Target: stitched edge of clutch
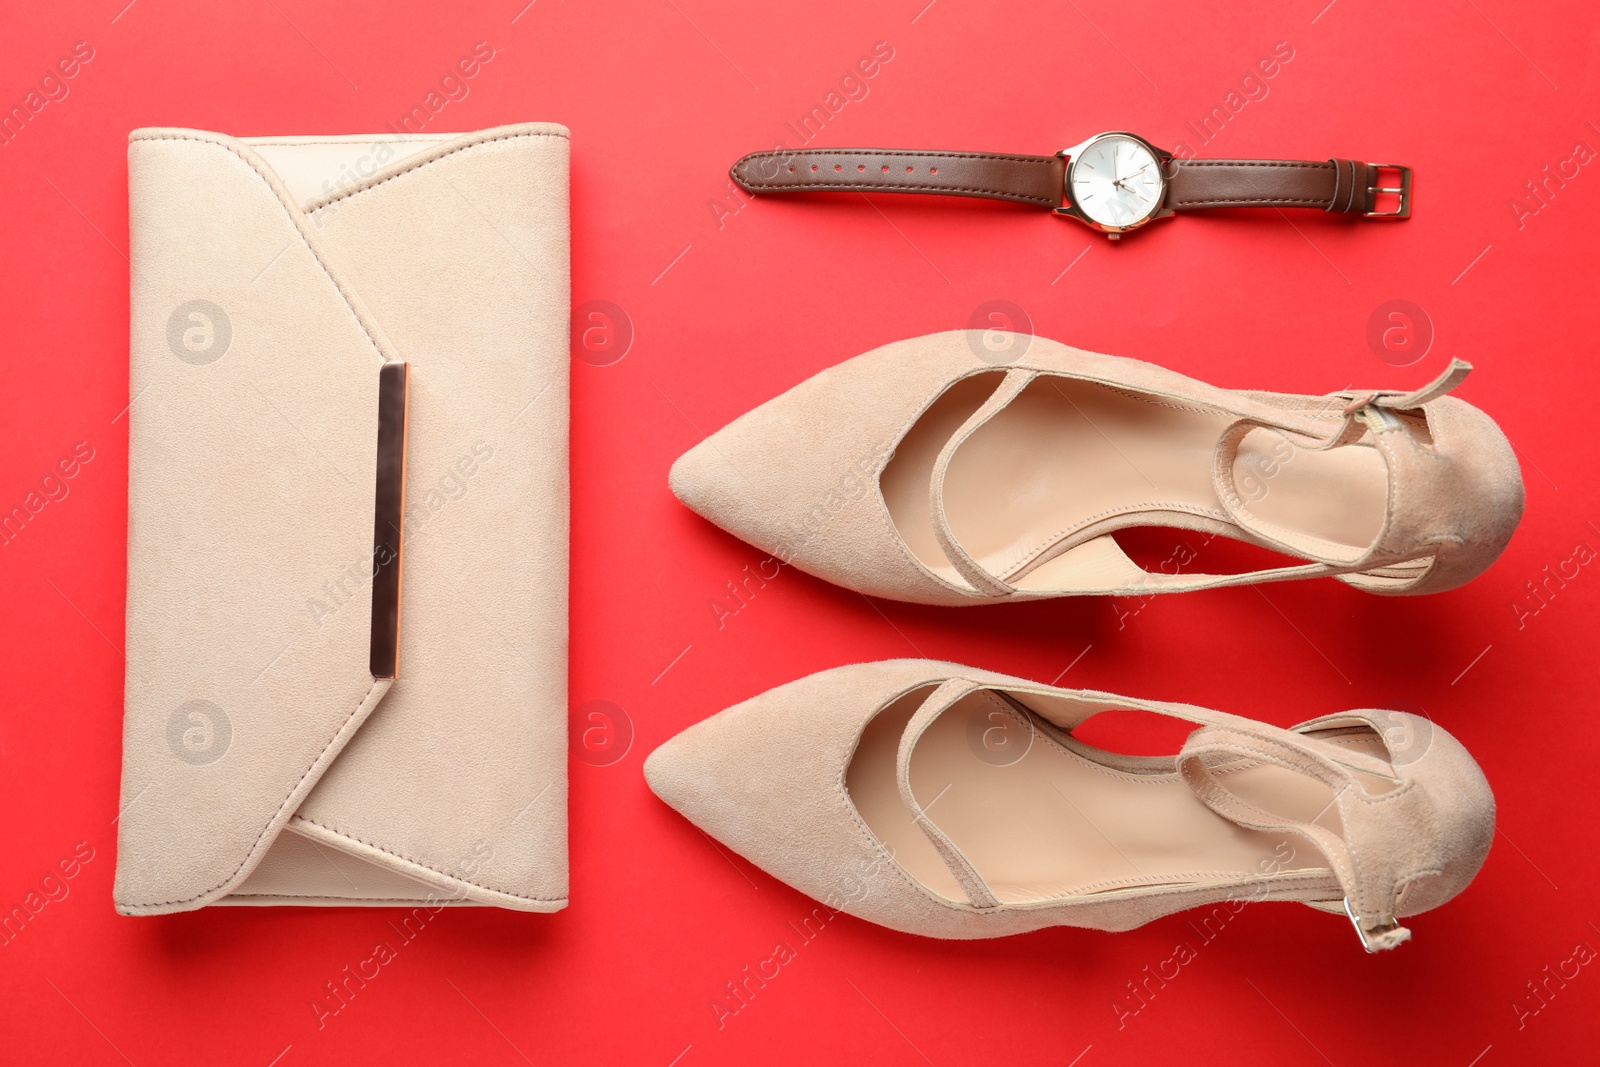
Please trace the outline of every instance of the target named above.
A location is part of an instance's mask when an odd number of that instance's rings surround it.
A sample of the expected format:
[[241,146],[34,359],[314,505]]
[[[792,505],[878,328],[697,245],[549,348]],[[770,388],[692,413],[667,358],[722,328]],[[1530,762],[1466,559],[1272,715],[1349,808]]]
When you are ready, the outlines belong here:
[[569,135],[550,131],[524,131],[472,140],[435,155],[426,154],[373,182],[335,193],[318,200],[314,200],[303,210],[308,216],[313,215],[332,204],[376,188],[387,182],[462,151],[488,144],[512,139],[545,137],[570,140]]
[[317,243],[313,241],[299,220],[310,217],[286,198],[274,181],[262,167],[260,156],[240,151],[240,143],[224,135],[217,135],[220,139],[190,134],[163,133],[137,136],[136,141],[189,141],[220,148],[234,155],[261,179],[288,218],[291,225],[350,311],[377,354],[385,362],[391,361],[393,355],[385,349],[387,339],[368,318],[364,303],[347,291],[343,282],[324,259]]
[[129,914],[177,905],[194,903],[227,886],[254,857],[272,826],[282,820],[286,822],[285,814],[296,794],[369,700],[379,685],[379,680],[374,678],[367,691],[340,723],[333,734],[290,789],[270,819],[263,826],[244,857],[232,871],[217,884],[190,897],[160,902],[131,903],[117,902],[118,909]]
[[568,897],[541,897],[500,889],[465,879],[413,858],[364,840],[350,833],[325,824],[305,816],[293,815],[290,820],[303,822],[346,840],[443,877],[452,883],[471,887],[490,893],[530,902],[551,903],[568,900]]

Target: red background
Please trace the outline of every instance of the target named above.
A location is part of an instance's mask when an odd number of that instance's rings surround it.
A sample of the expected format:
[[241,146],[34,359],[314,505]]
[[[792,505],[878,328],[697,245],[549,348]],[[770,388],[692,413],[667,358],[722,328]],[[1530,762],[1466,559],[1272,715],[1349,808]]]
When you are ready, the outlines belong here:
[[[0,503],[9,510],[79,441],[95,456],[0,555],[0,909],[16,906],[82,841],[94,857],[0,954],[0,1061],[23,1063],[607,1062],[649,1065],[796,1062],[1099,1064],[1149,1061],[1493,1064],[1589,1060],[1600,1031],[1600,975],[1586,968],[1537,1001],[1527,987],[1600,938],[1593,814],[1593,646],[1600,582],[1588,566],[1536,602],[1525,585],[1600,540],[1591,439],[1598,174],[1592,162],[1519,212],[1513,202],[1582,143],[1600,150],[1600,29],[1592,5],[1475,0],[1432,6],[1361,0],[1202,5],[927,2],[771,4],[701,0],[400,5],[99,0],[75,5],[9,3],[0,47],[0,103],[10,107],[82,39],[95,56],[0,153],[4,213]],[[139,125],[186,125],[243,135],[376,132],[409,111],[481,40],[496,53],[429,132],[547,119],[572,127],[574,302],[612,301],[631,324],[632,347],[609,367],[573,360],[572,703],[614,702],[634,735],[617,761],[571,760],[572,907],[555,916],[446,911],[320,1028],[311,1001],[390,933],[386,910],[219,909],[159,919],[121,919],[111,909],[121,710],[127,395],[126,133]],[[1425,710],[1468,744],[1497,790],[1500,832],[1485,869],[1464,897],[1413,922],[1413,943],[1366,958],[1346,922],[1291,906],[1251,907],[1207,945],[1181,915],[1124,935],[1057,929],[995,942],[945,944],[838,917],[737,1012],[719,1019],[712,1003],[812,909],[809,901],[717,847],[648,792],[638,768],[650,749],[688,724],[768,687],[843,662],[909,655],[939,657],[1070,684],[1197,703],[1285,723],[1357,705]],[[762,554],[703,523],[668,494],[668,465],[704,434],[822,368],[889,340],[965,325],[978,305],[999,298],[1020,306],[1037,332],[1087,348],[1158,361],[1219,384],[1307,392],[1420,385],[1456,355],[1478,366],[1461,394],[1497,418],[1523,457],[1528,516],[1503,559],[1467,589],[1425,599],[1378,599],[1328,580],[1131,601],[1079,600],[957,611],[869,601],[788,569],[720,620],[712,602]],[[772,146],[881,40],[894,54],[814,142],[1046,153],[1110,128],[1213,156],[1395,160],[1417,168],[1416,216],[1406,223],[1344,223],[1310,212],[1185,216],[1112,246],[1071,222],[1007,205],[884,197],[739,204],[724,174],[738,154]],[[1427,354],[1369,346],[1368,318],[1388,300],[1412,300],[1432,325]],[[1280,41],[1294,56],[1205,146],[1185,127],[1220,104]],[[1182,941],[1198,956],[1120,1027],[1116,1004]]]

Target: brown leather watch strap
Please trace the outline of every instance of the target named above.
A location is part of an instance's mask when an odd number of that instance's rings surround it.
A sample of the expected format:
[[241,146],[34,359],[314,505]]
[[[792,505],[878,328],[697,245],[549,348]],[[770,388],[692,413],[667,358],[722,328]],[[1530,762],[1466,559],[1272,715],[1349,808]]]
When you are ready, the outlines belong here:
[[811,151],[769,151],[750,154],[735,162],[729,174],[742,190],[755,195],[831,191],[931,193],[994,199],[1048,208],[1061,207],[1064,184],[1064,162],[1058,157],[959,152],[864,149],[822,149]]
[[1325,161],[1207,160],[1173,160],[1169,177],[1166,205],[1175,210],[1236,207],[1313,207],[1335,213],[1360,214],[1374,210],[1378,167],[1344,158]]

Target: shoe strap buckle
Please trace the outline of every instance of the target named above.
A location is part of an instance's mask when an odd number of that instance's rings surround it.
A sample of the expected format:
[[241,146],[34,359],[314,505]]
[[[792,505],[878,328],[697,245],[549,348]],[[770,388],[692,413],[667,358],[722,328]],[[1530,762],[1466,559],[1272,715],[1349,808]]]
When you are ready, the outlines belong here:
[[1370,954],[1393,949],[1411,938],[1410,931],[1401,925],[1393,918],[1378,921],[1369,925],[1364,923],[1362,919],[1354,910],[1348,896],[1343,899],[1343,909],[1361,939],[1365,951]]

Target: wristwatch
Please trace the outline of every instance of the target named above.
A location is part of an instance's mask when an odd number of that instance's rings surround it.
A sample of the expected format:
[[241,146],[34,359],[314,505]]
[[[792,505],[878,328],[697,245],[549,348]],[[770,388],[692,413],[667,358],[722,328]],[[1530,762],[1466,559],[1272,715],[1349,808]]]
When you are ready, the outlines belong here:
[[[1413,178],[1409,167],[1335,159],[1321,161],[1180,159],[1130,132],[1106,132],[1050,156],[872,149],[772,150],[745,155],[729,171],[737,186],[753,195],[835,191],[941,194],[1001,200],[1041,207],[1083,223],[1113,239],[1178,211],[1235,207],[1318,208],[1337,214],[1397,220],[1410,217]],[[1397,173],[1392,185],[1379,184],[1384,171]]]

